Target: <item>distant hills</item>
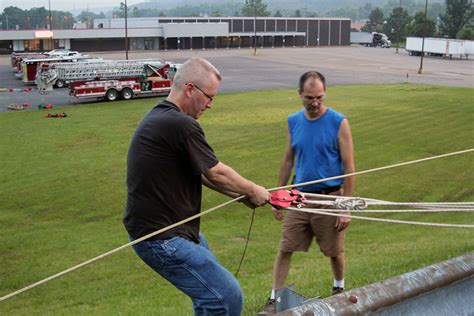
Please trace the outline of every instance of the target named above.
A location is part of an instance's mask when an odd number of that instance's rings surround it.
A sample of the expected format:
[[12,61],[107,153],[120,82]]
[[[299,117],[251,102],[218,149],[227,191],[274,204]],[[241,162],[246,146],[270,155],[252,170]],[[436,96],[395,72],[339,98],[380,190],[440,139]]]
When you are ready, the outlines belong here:
[[[368,4],[381,7],[385,5],[390,1],[398,4],[399,0],[290,0],[268,0],[263,2],[265,2],[271,11],[282,10],[289,10],[293,11],[297,9],[306,9],[319,12],[325,12],[336,9],[342,8],[347,6],[358,7]],[[128,6],[130,7],[147,8],[163,10],[168,10],[180,6],[197,6],[203,4],[223,5],[221,4],[226,3],[242,6],[246,2],[243,0],[240,1],[232,0],[227,1],[223,0],[149,0],[138,4]],[[402,0],[402,5],[409,2],[419,4],[424,4],[426,0]],[[444,3],[444,0],[429,0],[430,4],[435,3]]]
[[[158,12],[168,16],[212,15],[231,16],[240,15],[241,9],[246,0],[144,0],[143,2],[135,4],[129,4],[129,10],[132,11],[135,7],[139,10],[145,12],[144,16],[157,15]],[[267,4],[267,8],[273,16],[278,9],[283,16],[294,16],[297,9],[303,15],[311,15],[322,16],[336,12],[345,13],[347,14],[347,10],[360,8],[364,6],[370,8],[381,7],[395,7],[399,5],[399,0],[290,0],[268,0],[263,2]],[[408,8],[412,8],[416,5],[423,6],[426,0],[402,0],[402,6]],[[117,10],[118,4],[115,8],[101,9],[107,16],[112,15],[112,10]],[[432,5],[437,3],[444,4],[445,0],[429,0],[429,4]],[[120,0],[116,1],[120,4]],[[96,9],[95,12],[100,11]]]

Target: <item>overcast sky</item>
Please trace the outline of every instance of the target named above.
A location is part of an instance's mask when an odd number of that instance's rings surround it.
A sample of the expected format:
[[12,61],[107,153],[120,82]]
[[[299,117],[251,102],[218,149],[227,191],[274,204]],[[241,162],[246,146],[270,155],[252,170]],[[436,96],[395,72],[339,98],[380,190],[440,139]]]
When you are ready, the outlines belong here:
[[[105,7],[118,7],[121,1],[124,2],[124,0],[82,0],[78,1],[72,0],[50,0],[51,4],[51,9],[54,10],[69,11],[72,13],[79,13],[87,8],[92,9],[101,9]],[[49,0],[0,0],[0,9],[2,12],[5,7],[13,6],[18,7],[22,9],[29,9],[33,7],[43,7],[48,8],[49,4]],[[128,6],[139,3],[144,2],[143,0],[127,0]]]

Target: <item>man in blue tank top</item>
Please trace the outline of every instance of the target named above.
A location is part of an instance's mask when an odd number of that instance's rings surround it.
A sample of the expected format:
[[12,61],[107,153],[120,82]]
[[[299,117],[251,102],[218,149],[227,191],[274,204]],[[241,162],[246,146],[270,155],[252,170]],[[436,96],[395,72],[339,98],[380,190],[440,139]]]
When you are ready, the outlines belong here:
[[[348,121],[343,115],[324,105],[324,100],[326,93],[326,85],[324,76],[317,71],[310,71],[301,76],[299,84],[299,94],[305,109],[288,116],[288,124],[286,148],[280,171],[278,186],[285,186],[288,182],[294,166],[295,172],[293,183],[300,183],[332,177],[355,172],[352,137]],[[273,312],[275,307],[275,290],[282,288],[289,272],[292,253],[296,251],[308,251],[314,236],[322,253],[329,258],[334,276],[333,295],[344,291],[344,235],[351,219],[347,217],[337,217],[292,211],[288,212],[284,218],[282,211],[274,208],[273,212],[277,220],[283,220],[282,231],[282,237],[278,254],[275,260],[273,274],[273,285],[271,295],[265,307],[263,312]],[[349,196],[353,195],[355,180],[352,176],[341,179],[333,180],[306,186],[296,187],[303,192]],[[324,208],[320,204],[316,208]]]

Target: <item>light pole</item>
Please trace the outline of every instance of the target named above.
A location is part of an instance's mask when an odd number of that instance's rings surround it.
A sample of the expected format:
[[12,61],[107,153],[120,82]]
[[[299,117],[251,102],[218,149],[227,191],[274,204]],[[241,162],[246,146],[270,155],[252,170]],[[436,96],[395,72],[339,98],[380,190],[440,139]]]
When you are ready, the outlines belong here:
[[126,60],[128,60],[128,35],[127,12],[128,11],[127,0],[125,0],[124,6],[125,28],[125,44]]
[[253,0],[254,10],[254,55],[257,55],[257,22],[257,17],[256,2],[257,1]]
[[401,16],[402,4],[402,0],[400,0],[399,9],[400,7],[400,16],[398,20],[397,27],[397,39],[396,50],[396,54],[398,54],[399,48],[400,35],[401,21]]
[[425,10],[424,21],[422,30],[423,35],[422,40],[422,46],[420,62],[420,66],[418,72],[418,74],[423,74],[423,63],[424,51],[424,47],[426,28],[427,14],[427,10],[428,0],[426,0],[425,3]]
[[48,0],[49,6],[49,29],[51,34],[50,43],[50,49],[53,50],[54,48],[53,34],[52,29],[52,22],[51,5],[51,0]]

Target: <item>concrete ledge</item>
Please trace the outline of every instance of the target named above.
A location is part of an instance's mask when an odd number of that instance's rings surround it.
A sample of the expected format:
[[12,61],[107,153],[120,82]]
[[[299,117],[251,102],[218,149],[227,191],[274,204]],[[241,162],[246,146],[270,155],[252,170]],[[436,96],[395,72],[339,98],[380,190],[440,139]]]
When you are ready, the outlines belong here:
[[[419,304],[413,304],[413,300],[433,291],[450,291],[460,287],[453,287],[449,289],[442,289],[456,282],[465,281],[470,284],[463,287],[471,288],[474,280],[474,252],[459,257],[445,261],[395,277],[372,284],[362,288],[352,290],[321,300],[311,300],[298,307],[275,315],[300,315],[366,315],[399,304],[400,308],[406,302],[410,301],[413,307],[422,309],[426,307],[425,303]],[[433,300],[430,309],[435,310],[440,314],[457,314],[452,305],[447,302]],[[455,295],[466,296],[467,300],[461,299],[462,302],[470,302],[472,291],[463,291]],[[472,301],[468,306],[459,306],[463,311],[467,309],[474,313],[474,305]],[[399,314],[393,307],[391,312],[383,313],[384,315]],[[413,314],[421,315],[421,310],[412,310]],[[444,306],[450,310],[443,310]]]

